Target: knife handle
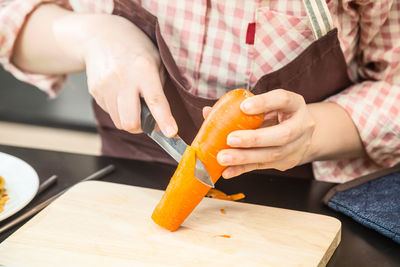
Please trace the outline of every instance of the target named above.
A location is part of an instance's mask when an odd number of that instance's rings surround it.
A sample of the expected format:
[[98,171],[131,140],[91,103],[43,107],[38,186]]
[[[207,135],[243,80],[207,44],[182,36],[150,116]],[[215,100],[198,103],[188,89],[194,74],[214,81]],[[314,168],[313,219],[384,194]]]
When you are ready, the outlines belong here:
[[147,105],[143,99],[141,98],[140,97],[141,107],[141,127],[143,132],[147,134],[149,134],[153,131],[156,122],[149,109]]

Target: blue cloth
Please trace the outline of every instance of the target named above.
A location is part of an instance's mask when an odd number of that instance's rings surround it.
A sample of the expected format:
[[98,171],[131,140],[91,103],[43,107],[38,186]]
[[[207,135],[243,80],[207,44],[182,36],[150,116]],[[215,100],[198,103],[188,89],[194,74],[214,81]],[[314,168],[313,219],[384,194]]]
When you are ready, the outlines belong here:
[[358,222],[377,231],[382,234],[394,240],[395,242],[400,243],[400,171],[365,183],[349,189],[345,191],[338,192],[329,200],[328,205],[330,208],[343,213],[351,217]]

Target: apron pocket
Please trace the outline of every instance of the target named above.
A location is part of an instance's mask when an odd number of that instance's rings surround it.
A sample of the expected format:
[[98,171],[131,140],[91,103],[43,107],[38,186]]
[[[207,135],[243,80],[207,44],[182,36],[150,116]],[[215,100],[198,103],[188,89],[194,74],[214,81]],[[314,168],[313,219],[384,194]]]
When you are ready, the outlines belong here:
[[314,41],[314,39],[311,28],[309,25],[309,20],[307,16],[294,16],[279,12],[273,11],[266,7],[257,8],[256,19],[256,25],[254,45],[249,51],[251,60],[251,68],[249,80],[251,89],[258,80],[264,75],[277,70],[281,68],[294,59]]

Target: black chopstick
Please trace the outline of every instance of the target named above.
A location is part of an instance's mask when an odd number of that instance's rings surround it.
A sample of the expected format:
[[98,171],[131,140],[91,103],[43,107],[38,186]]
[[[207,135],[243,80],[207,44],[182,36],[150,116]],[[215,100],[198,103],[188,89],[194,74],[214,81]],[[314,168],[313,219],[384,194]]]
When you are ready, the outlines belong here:
[[39,195],[48,188],[52,185],[57,181],[57,175],[53,175],[50,177],[41,184],[40,185],[37,193],[36,196]]

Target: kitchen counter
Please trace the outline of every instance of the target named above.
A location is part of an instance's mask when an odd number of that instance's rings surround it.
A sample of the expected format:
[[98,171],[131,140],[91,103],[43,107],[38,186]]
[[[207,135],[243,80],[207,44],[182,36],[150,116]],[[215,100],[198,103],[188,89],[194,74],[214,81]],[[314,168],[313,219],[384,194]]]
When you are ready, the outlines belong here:
[[[229,194],[243,192],[246,196],[244,202],[329,215],[338,219],[342,222],[342,240],[327,266],[400,266],[400,245],[370,229],[359,224],[346,216],[333,211],[321,203],[322,196],[335,184],[312,180],[294,179],[254,174],[247,174],[231,180],[220,180],[215,187]],[[0,151],[21,158],[34,167],[42,182],[55,173],[59,178],[58,183],[50,188],[27,206],[21,213],[60,191],[78,182],[89,175],[109,164],[114,164],[117,170],[102,180],[119,183],[158,189],[165,189],[174,170],[174,166],[107,157],[101,157],[16,147],[0,145]],[[0,242],[4,240],[18,228],[13,229],[0,235]],[[12,217],[0,223],[0,226],[10,221]]]

